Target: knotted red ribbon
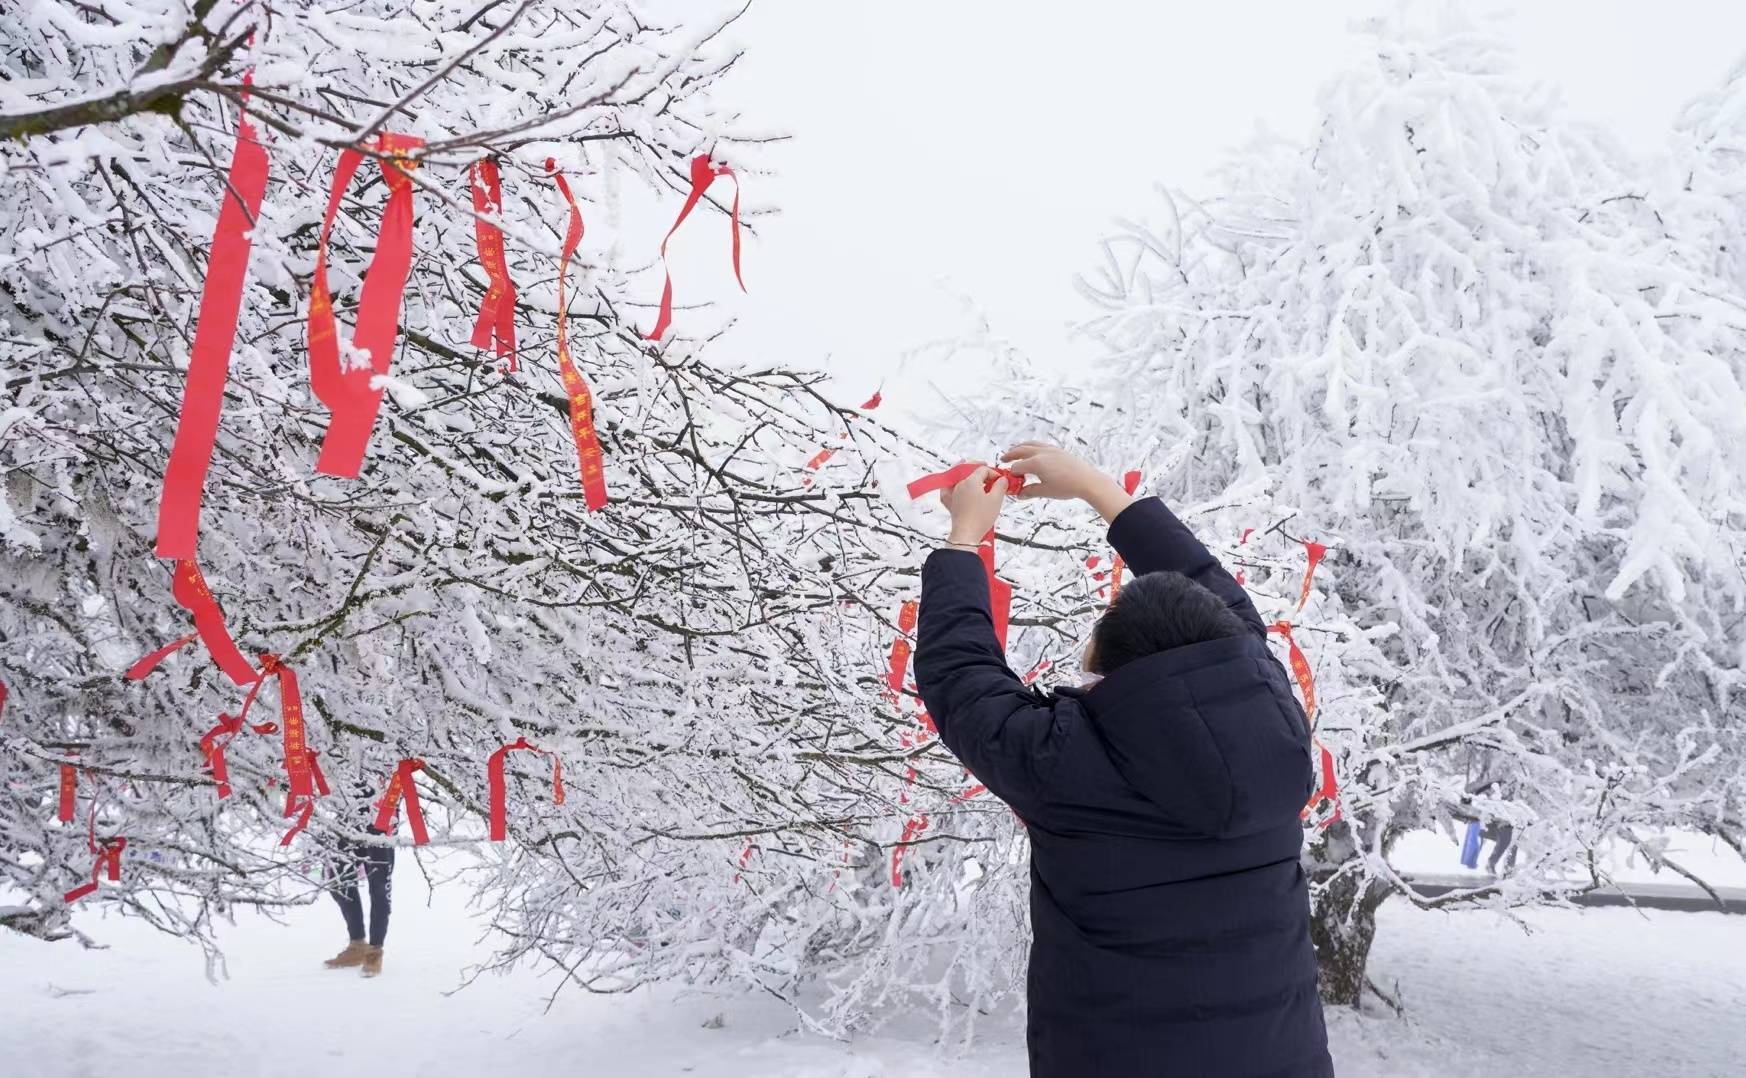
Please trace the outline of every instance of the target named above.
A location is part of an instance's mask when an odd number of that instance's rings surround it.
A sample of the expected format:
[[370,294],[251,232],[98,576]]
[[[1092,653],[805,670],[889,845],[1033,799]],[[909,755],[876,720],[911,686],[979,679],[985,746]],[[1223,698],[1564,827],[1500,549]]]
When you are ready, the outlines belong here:
[[516,751],[528,751],[552,757],[553,805],[563,805],[565,800],[562,778],[561,761],[557,755],[538,748],[526,741],[525,737],[518,737],[515,741],[504,745],[492,753],[488,759],[489,813],[489,837],[491,841],[503,841],[506,836],[506,798],[504,766],[506,754]]
[[387,787],[375,821],[375,828],[385,834],[394,834],[397,830],[395,819],[397,805],[404,798],[408,823],[416,846],[426,845],[429,840],[416,787],[413,779],[414,773],[426,767],[422,759],[408,758],[400,761]]
[[[228,772],[225,751],[229,743],[246,728],[242,718],[221,714],[216,724],[201,737],[199,744],[206,768],[213,776],[217,789],[217,797],[222,800],[229,797],[233,792],[228,780]],[[268,722],[248,727],[258,734],[269,735],[278,731],[277,723]]]
[[587,509],[591,512],[601,509],[609,502],[604,476],[602,449],[595,423],[591,391],[573,361],[568,342],[565,285],[568,265],[584,234],[584,224],[579,208],[563,174],[556,169],[555,160],[548,157],[546,166],[568,206],[569,214],[557,281],[557,348],[561,379],[568,401],[569,417]]
[[690,162],[690,176],[691,188],[682,208],[660,247],[665,279],[657,322],[647,339],[659,341],[672,322],[673,290],[670,269],[667,265],[667,243],[704,195],[716,178],[726,176],[733,180],[735,189],[731,212],[732,230],[732,261],[736,280],[745,292],[740,262],[741,248],[739,207],[740,195],[737,177],[728,166],[713,164],[708,154],[699,154]]
[[[927,475],[909,484],[907,488],[909,497],[913,500],[935,491],[953,488],[985,465],[978,462],[964,462],[944,471]],[[1009,494],[1016,494],[1023,488],[1024,478],[1003,468],[992,468],[994,475],[985,483],[985,491],[992,491],[995,485],[1004,479]]]
[[358,476],[380,405],[383,391],[373,384],[377,375],[387,375],[395,346],[401,300],[411,264],[413,216],[411,170],[418,166],[411,154],[423,145],[422,138],[384,133],[371,142],[371,151],[377,155],[389,191],[375,248],[360,291],[352,348],[342,350],[327,280],[328,239],[342,196],[364,156],[355,148],[341,151],[320,235],[309,310],[308,348],[312,390],[332,414],[315,469],[322,474],[350,478]]
[[478,348],[492,348],[499,359],[507,360],[507,370],[512,373],[518,369],[515,340],[515,314],[516,292],[507,267],[503,232],[497,222],[503,216],[499,169],[495,158],[487,157],[475,162],[469,170],[478,256],[489,282],[471,338],[472,345]]
[[228,631],[223,614],[195,561],[186,559],[177,562],[173,573],[172,593],[175,600],[192,614],[196,632],[182,637],[141,658],[123,674],[127,680],[141,680],[152,672],[165,658],[198,637],[205,645],[216,664],[238,687],[257,683],[260,676],[242,655]]
[[903,886],[902,862],[909,847],[927,828],[928,820],[925,815],[917,813],[909,818],[905,823],[899,843],[893,848],[891,864],[891,880],[893,888],[899,888]]
[[239,111],[237,136],[212,239],[175,436],[165,471],[159,505],[156,553],[161,558],[190,559],[195,558],[204,485],[216,439],[252,241],[252,230],[258,218],[269,169],[268,155],[244,112]]
[[1311,591],[1313,577],[1318,566],[1324,558],[1328,549],[1322,544],[1304,540],[1303,544],[1306,550],[1308,560],[1297,609],[1301,610],[1307,602]]
[[912,648],[910,637],[915,631],[919,607],[917,601],[909,600],[902,603],[897,625],[898,634],[891,647],[886,683],[886,699],[896,707],[900,701]]
[[58,807],[57,818],[63,823],[72,821],[76,814],[76,795],[77,773],[76,765],[69,763],[62,763],[59,768],[58,799]]
[[[1122,572],[1126,563],[1118,551],[1114,556],[1112,562],[1110,582],[1110,597],[1113,603],[1118,596],[1121,586]],[[1139,470],[1131,470],[1123,474],[1122,486],[1126,493],[1134,495],[1143,475]]]
[[91,881],[64,893],[63,901],[70,904],[83,898],[99,889],[101,877],[106,873],[110,882],[118,882],[120,878],[121,857],[127,845],[127,838],[118,836],[99,840],[95,834],[95,821],[96,807],[94,803],[89,815],[88,848],[95,858],[91,874]]
[[257,681],[250,687],[237,717],[238,722],[245,721],[260,689],[270,677],[279,681],[283,762],[288,781],[288,792],[284,817],[299,816],[299,821],[283,839],[280,845],[286,845],[308,822],[313,810],[318,781],[321,796],[329,792],[314,755],[309,748],[298,680],[295,671],[275,654],[261,653],[261,672]]

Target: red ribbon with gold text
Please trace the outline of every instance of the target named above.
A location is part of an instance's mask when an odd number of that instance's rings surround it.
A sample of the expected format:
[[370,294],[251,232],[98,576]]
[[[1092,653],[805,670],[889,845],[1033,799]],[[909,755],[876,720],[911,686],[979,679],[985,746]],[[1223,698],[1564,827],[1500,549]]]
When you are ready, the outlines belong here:
[[411,264],[413,213],[411,169],[418,167],[410,154],[424,145],[422,138],[384,133],[371,142],[371,152],[378,156],[389,193],[374,251],[360,291],[351,354],[343,356],[327,278],[328,239],[342,196],[364,156],[355,148],[341,151],[320,235],[309,310],[308,345],[312,389],[332,414],[315,469],[322,474],[350,478],[358,476],[380,405],[383,390],[372,385],[376,376],[387,375],[395,346],[401,300]]
[[504,765],[507,754],[516,751],[528,751],[552,757],[553,805],[563,805],[565,800],[560,757],[528,743],[524,737],[518,737],[515,741],[504,745],[492,753],[488,759],[489,813],[489,837],[491,841],[503,841],[507,833]]
[[557,281],[557,348],[561,379],[568,401],[570,425],[576,449],[586,506],[591,513],[602,508],[609,502],[604,476],[602,449],[595,423],[591,391],[574,363],[568,343],[565,283],[568,265],[584,234],[584,225],[582,215],[563,174],[556,169],[555,160],[548,158],[546,165],[567,205],[569,214]]
[[210,248],[194,337],[175,437],[165,471],[159,506],[156,551],[161,558],[190,559],[195,558],[204,483],[215,444],[252,242],[252,230],[258,218],[269,169],[268,155],[244,113],[239,111],[238,133]]
[[426,845],[429,840],[416,787],[413,779],[414,773],[426,766],[422,759],[408,758],[400,761],[389,783],[376,818],[375,828],[385,834],[396,833],[395,816],[398,803],[404,798],[407,819],[415,845]]
[[189,558],[177,562],[173,572],[172,593],[177,602],[192,614],[196,630],[141,658],[123,674],[127,680],[141,680],[152,672],[165,658],[198,637],[205,645],[216,664],[238,687],[256,684],[260,677],[237,648],[226,626],[223,614],[195,562]]
[[497,222],[503,216],[499,169],[495,158],[487,157],[474,163],[469,172],[478,256],[489,281],[470,342],[477,348],[491,348],[499,359],[507,360],[507,370],[512,373],[518,369],[515,339],[515,314],[516,292],[507,267],[503,233]]
[[1305,540],[1303,544],[1306,550],[1308,561],[1302,584],[1300,599],[1296,609],[1302,610],[1308,599],[1311,592],[1313,577],[1318,566],[1326,556],[1327,548],[1322,544]]
[[294,823],[281,839],[280,847],[289,846],[298,833],[304,830],[311,820],[317,796],[327,796],[332,792],[319,765],[317,753],[312,749],[306,749],[304,755],[304,768],[313,782],[314,790],[299,801],[294,795],[288,795],[284,816],[290,818],[295,814],[296,818]]
[[121,858],[127,844],[127,838],[118,836],[99,840],[95,833],[95,821],[96,807],[93,803],[89,817],[88,846],[95,859],[91,874],[91,881],[64,893],[63,901],[70,904],[83,898],[99,889],[101,877],[106,873],[110,882],[118,882],[120,878]]
[[736,279],[744,292],[745,288],[741,274],[740,195],[737,177],[728,166],[713,164],[708,154],[699,154],[690,162],[690,176],[691,188],[682,208],[660,247],[665,279],[657,322],[647,339],[659,341],[672,322],[673,290],[670,270],[666,263],[668,242],[717,177],[726,176],[733,180],[735,189],[731,212],[732,230],[732,261]]

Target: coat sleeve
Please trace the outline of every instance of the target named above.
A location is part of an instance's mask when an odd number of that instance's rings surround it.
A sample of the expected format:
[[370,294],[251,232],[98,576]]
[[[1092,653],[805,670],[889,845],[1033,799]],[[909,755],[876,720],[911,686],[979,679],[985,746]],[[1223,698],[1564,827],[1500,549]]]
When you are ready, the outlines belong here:
[[1266,627],[1245,591],[1210,552],[1159,498],[1149,497],[1134,502],[1121,512],[1110,525],[1108,536],[1111,544],[1135,574],[1163,571],[1174,571],[1190,578],[1216,595],[1255,632],[1265,636]]
[[943,742],[983,785],[1025,818],[1034,820],[1041,804],[1043,785],[1061,748],[1064,731],[1058,728],[1056,710],[1046,698],[1029,690],[1009,668],[994,635],[987,578],[981,558],[967,551],[939,550],[930,555],[923,568],[915,667],[918,689]]

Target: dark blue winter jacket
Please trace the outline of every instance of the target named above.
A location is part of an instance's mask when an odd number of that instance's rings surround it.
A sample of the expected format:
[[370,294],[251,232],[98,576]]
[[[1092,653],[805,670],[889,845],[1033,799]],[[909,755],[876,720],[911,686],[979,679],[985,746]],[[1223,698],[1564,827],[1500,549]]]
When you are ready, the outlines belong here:
[[1268,649],[1264,625],[1242,589],[1160,500],[1145,498],[1123,511],[1110,527],[1109,540],[1136,575],[1169,569],[1184,574],[1222,598],[1253,632],[1169,650],[1128,663],[1088,689],[1045,694],[1025,687],[1007,666],[993,634],[985,572],[976,554],[948,549],[932,553],[924,568],[915,665],[918,688],[945,744],[1026,822],[1032,850],[1032,943],[1028,988],[1028,1040],[1033,1078],[1160,1076],[1203,1078],[1331,1076],[1312,945],[1299,813],[1314,784],[1307,724],[1282,667]]

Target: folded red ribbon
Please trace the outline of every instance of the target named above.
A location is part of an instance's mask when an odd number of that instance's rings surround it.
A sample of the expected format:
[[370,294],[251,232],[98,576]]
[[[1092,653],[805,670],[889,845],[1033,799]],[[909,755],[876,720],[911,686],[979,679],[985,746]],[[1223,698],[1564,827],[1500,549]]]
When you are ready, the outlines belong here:
[[57,818],[63,823],[72,821],[76,814],[76,794],[77,772],[76,764],[62,763],[59,768],[58,799],[58,807]]
[[340,155],[320,235],[309,310],[308,347],[312,390],[332,414],[315,469],[323,474],[354,479],[359,473],[381,402],[382,390],[373,385],[376,376],[388,373],[396,341],[400,306],[412,259],[413,204],[410,171],[418,166],[411,154],[423,145],[422,138],[383,133],[372,144],[389,191],[374,252],[360,291],[351,355],[343,355],[327,280],[327,257],[330,232],[343,195],[364,155],[352,148]]
[[745,288],[741,274],[740,195],[737,177],[728,166],[712,164],[708,154],[699,154],[690,162],[690,176],[691,188],[682,208],[660,247],[665,277],[663,292],[656,324],[646,339],[659,341],[672,322],[673,290],[670,270],[666,263],[668,242],[717,177],[726,176],[733,179],[735,189],[731,212],[732,230],[732,261],[736,279],[744,292]]
[[[907,490],[912,501],[934,491],[954,487],[984,466],[978,462],[964,462],[944,471],[925,476],[909,484]],[[996,483],[1004,478],[1009,494],[1016,494],[1023,488],[1024,478],[1000,467],[992,468],[995,475],[985,486],[985,490],[991,491]]]
[[121,857],[127,845],[127,838],[119,836],[100,840],[96,837],[94,828],[96,808],[94,803],[89,815],[88,848],[95,858],[91,874],[91,881],[64,893],[63,901],[70,904],[83,898],[99,889],[101,877],[106,873],[110,882],[118,882],[120,878]]
[[492,348],[499,359],[507,360],[507,370],[512,373],[518,369],[515,339],[515,306],[517,294],[508,270],[502,229],[496,222],[502,218],[502,201],[499,170],[495,158],[487,157],[475,162],[470,169],[470,177],[477,251],[489,284],[471,337],[471,344],[478,348]]
[[195,558],[204,484],[214,448],[252,242],[252,230],[258,218],[269,169],[268,157],[245,113],[239,112],[238,132],[209,251],[198,316],[174,439],[164,474],[159,506],[156,553],[161,558],[190,559]]
[[886,699],[895,706],[900,703],[905,678],[912,649],[910,638],[915,631],[919,606],[915,600],[907,600],[902,603],[897,625],[898,634],[891,647],[886,683]]
[[422,759],[408,758],[400,761],[388,785],[375,821],[376,829],[386,834],[394,834],[397,830],[395,819],[397,805],[404,798],[408,823],[416,846],[426,845],[429,840],[416,787],[413,779],[414,773],[427,765]]
[[489,815],[489,837],[491,841],[503,841],[506,836],[506,796],[504,766],[506,754],[516,751],[529,751],[551,757],[553,766],[553,805],[564,805],[565,796],[562,780],[561,761],[557,755],[538,748],[526,741],[525,737],[518,737],[515,741],[504,745],[492,753],[488,759]]
[[903,887],[902,861],[909,847],[926,829],[928,825],[927,816],[918,813],[912,816],[906,821],[898,845],[893,849],[891,863],[891,882],[894,889]]
[[124,673],[127,680],[140,680],[147,676],[167,657],[198,637],[206,646],[215,663],[238,687],[256,684],[260,676],[237,648],[226,626],[224,616],[194,560],[181,560],[176,563],[172,580],[172,593],[175,600],[192,614],[196,632],[182,637],[141,658]]
[[584,234],[584,224],[579,208],[563,174],[556,169],[555,160],[548,157],[546,166],[568,206],[569,214],[557,280],[557,348],[561,379],[568,401],[570,425],[575,445],[587,509],[591,512],[601,509],[608,503],[608,491],[605,482],[603,452],[595,423],[591,391],[573,361],[568,342],[565,285],[568,265]]

